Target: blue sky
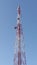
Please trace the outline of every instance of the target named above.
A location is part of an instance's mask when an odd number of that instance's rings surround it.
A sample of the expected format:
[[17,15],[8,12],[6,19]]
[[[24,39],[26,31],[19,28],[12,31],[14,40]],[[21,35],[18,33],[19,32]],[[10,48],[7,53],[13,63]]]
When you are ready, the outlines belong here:
[[19,3],[21,7],[21,18],[23,27],[24,37],[25,48],[26,54],[26,61],[27,65],[37,65],[37,0],[18,0],[20,1],[16,0],[0,0],[0,65],[13,65],[13,60],[14,56],[13,58],[14,54],[13,56],[14,51],[13,47],[14,49],[14,44],[16,40],[16,31],[14,30],[14,26],[16,26],[17,20],[17,8]]

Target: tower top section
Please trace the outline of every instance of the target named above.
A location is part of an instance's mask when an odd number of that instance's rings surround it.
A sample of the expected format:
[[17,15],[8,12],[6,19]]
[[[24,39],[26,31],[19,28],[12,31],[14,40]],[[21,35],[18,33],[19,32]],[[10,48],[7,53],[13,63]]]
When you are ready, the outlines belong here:
[[19,16],[21,12],[20,9],[20,4],[17,9],[18,14]]

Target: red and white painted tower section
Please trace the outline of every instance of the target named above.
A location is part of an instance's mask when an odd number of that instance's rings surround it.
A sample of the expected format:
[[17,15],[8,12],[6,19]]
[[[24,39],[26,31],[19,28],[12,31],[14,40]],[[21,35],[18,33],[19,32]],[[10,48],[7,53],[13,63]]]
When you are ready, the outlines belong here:
[[14,65],[26,65],[26,60],[25,51],[24,46],[25,48],[23,41],[23,31],[22,30],[21,19],[20,20],[21,16],[20,18],[21,14],[20,6],[18,6],[17,11],[17,23],[16,27],[14,27],[16,30],[16,41],[15,46],[14,59]]

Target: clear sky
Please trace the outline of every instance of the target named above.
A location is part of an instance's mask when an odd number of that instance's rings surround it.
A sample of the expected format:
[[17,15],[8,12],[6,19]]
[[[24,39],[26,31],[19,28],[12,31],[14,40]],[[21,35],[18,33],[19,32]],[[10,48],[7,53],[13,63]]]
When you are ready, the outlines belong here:
[[15,49],[13,49],[16,38],[16,31],[14,30],[14,26],[16,26],[16,21],[17,23],[16,19],[17,21],[17,8],[19,3],[21,7],[21,18],[23,27],[24,37],[25,48],[26,54],[26,61],[27,65],[37,65],[37,0],[18,0],[20,1],[16,0],[0,0],[0,65],[13,65],[13,58],[14,54],[13,56],[14,50]]

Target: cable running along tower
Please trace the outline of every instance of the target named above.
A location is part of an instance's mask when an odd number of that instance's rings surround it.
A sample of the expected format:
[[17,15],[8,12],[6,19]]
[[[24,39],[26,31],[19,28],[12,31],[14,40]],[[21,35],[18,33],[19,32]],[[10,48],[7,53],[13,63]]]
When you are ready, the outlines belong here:
[[24,48],[25,46],[23,42],[23,34],[21,22],[21,16],[20,18],[21,14],[20,6],[18,6],[17,11],[17,24],[14,28],[16,29],[16,41],[15,46],[14,59],[14,65],[26,65],[26,61],[25,50]]

